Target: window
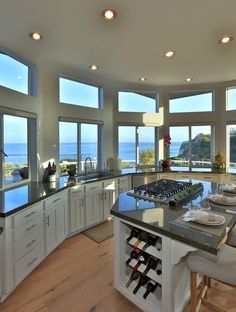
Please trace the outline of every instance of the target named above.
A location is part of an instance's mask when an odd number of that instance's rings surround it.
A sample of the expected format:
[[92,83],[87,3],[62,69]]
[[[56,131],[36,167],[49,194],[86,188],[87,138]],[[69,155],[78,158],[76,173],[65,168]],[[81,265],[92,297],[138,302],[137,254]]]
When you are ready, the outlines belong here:
[[204,126],[200,125],[201,126],[180,126],[170,127],[170,135],[171,139],[170,150],[170,158],[172,161],[172,166],[177,170],[192,168],[193,171],[195,167],[196,168],[210,168],[212,165],[212,127],[208,125]]
[[131,112],[156,113],[157,111],[157,105],[158,105],[157,101],[158,95],[153,93],[147,93],[149,92],[144,93],[140,92],[141,93],[135,92],[119,91],[118,94],[118,110],[121,112]]
[[211,92],[197,92],[193,93],[179,93],[171,94],[169,100],[169,112],[172,113],[176,113],[197,112],[208,112],[213,110],[213,93]]
[[3,188],[12,184],[32,177],[32,171],[35,175],[37,165],[36,152],[36,119],[27,117],[22,117],[6,114],[0,112],[0,126],[3,130],[1,135],[0,154],[0,178],[0,188]]
[[36,87],[35,83],[36,79],[36,67],[32,64],[27,64],[19,59],[10,55],[10,53],[5,53],[0,50],[0,85],[19,92],[26,94],[32,95],[36,95]]
[[102,89],[101,88],[91,85],[83,83],[73,80],[60,77],[59,80],[59,101],[62,103],[77,105],[86,107],[97,108],[101,108],[101,101],[100,101]]
[[226,110],[236,110],[236,88],[230,88],[226,90]]
[[102,158],[101,160],[102,148],[102,124],[96,124],[76,122],[69,122],[59,121],[59,146],[60,166],[61,174],[66,174],[68,169],[68,165],[72,164],[76,166],[76,171],[79,172],[84,170],[84,163],[86,158],[90,156],[94,169],[101,168]]
[[157,159],[156,154],[157,156],[157,142],[156,138],[158,129],[154,127],[129,126],[119,126],[118,129],[119,142],[118,149],[119,153],[119,157],[122,161],[122,168],[134,167],[137,165],[143,165],[141,166],[151,165],[155,166]]
[[227,158],[229,170],[231,172],[236,172],[236,125],[227,125],[227,132],[226,130],[227,136]]

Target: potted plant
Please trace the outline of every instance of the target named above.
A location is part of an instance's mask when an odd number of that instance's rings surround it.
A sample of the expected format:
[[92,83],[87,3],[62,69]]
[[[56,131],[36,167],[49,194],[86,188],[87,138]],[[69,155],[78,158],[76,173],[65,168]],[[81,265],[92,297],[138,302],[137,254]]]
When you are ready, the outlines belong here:
[[219,172],[219,173],[223,173],[225,172],[225,168],[226,168],[224,159],[222,155],[218,152],[215,156],[215,160],[213,164],[213,170]]
[[76,173],[76,164],[70,164],[66,166],[67,172],[69,176],[74,176]]

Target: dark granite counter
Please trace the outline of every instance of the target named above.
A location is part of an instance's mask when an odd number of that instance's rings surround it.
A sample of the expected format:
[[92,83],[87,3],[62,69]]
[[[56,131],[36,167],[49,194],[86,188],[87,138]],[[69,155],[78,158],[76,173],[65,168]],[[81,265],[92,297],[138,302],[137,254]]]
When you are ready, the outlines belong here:
[[[187,204],[175,207],[171,207],[167,204],[158,203],[145,200],[140,200],[130,196],[123,192],[119,197],[111,210],[111,214],[123,220],[128,221],[145,228],[164,235],[197,248],[207,251],[213,254],[217,254],[220,244],[226,233],[226,227],[230,228],[235,224],[236,217],[225,213],[226,210],[218,209],[217,213],[224,214],[226,217],[226,224],[216,227],[222,230],[216,235],[211,232],[212,227],[199,225],[199,227],[184,221],[184,225],[176,220],[187,211]],[[208,192],[215,188],[215,184],[208,182],[203,182],[204,186],[204,192],[192,199],[192,204],[199,204],[207,196]],[[217,208],[212,208],[212,210],[217,210]]]

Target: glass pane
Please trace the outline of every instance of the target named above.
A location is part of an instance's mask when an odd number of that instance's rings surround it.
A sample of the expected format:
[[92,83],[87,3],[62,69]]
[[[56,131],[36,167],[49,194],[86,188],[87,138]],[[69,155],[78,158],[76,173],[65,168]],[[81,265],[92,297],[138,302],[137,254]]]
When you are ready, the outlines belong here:
[[0,53],[0,85],[20,92],[26,94],[28,94],[28,74],[29,70],[28,66],[25,65],[13,58],[7,55]]
[[91,85],[89,85],[68,79],[63,78],[59,78],[60,100],[61,103],[65,103],[95,108],[99,108],[99,88]]
[[212,164],[211,157],[211,126],[192,126],[191,129],[191,151],[192,165],[195,166],[200,166],[211,167],[211,162]]
[[60,168],[61,174],[67,174],[68,171],[71,171],[76,170],[77,166],[78,155],[77,152],[77,123],[63,122],[59,122],[59,152]]
[[140,127],[138,128],[139,132],[139,164],[144,165],[154,165],[155,163],[155,134],[154,127]]
[[169,106],[169,112],[172,113],[193,112],[203,112],[212,111],[212,92],[207,93],[191,95],[186,95],[182,96],[179,94],[174,95],[170,95]]
[[230,169],[231,172],[236,172],[236,125],[228,125],[227,128],[227,140],[229,148],[228,151],[229,155],[227,155],[227,159],[229,160],[229,164],[228,165]]
[[136,127],[132,126],[119,126],[118,128],[119,144],[118,148],[119,152],[119,158],[121,158],[122,162],[122,168],[134,167],[136,163]]
[[140,94],[132,92],[118,92],[118,99],[119,111],[128,112],[146,112],[155,113],[156,111],[156,94],[152,94],[148,95],[144,94]]
[[178,127],[170,127],[169,131],[170,131],[171,142],[169,151],[172,165],[173,166],[175,167],[175,170],[182,170],[183,167],[188,167],[189,165],[189,127],[187,126],[182,126]]
[[3,115],[3,129],[4,127],[3,150],[9,156],[4,157],[3,164],[3,168],[4,184],[8,184],[19,181],[23,178],[24,179],[28,178],[28,143],[27,118],[18,117],[7,115]]
[[228,89],[226,93],[227,101],[226,110],[236,110],[236,88],[231,88],[233,89]]
[[[97,169],[98,157],[98,125],[92,124],[81,124],[81,169],[84,170],[84,162],[87,157],[90,157],[93,168]],[[90,164],[90,159],[88,162],[88,168]]]

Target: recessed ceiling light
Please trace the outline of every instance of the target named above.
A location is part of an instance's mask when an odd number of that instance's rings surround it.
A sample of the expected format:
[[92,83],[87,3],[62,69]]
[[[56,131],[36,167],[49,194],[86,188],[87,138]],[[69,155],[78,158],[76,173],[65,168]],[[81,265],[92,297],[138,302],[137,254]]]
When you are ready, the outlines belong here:
[[114,9],[108,8],[106,9],[104,9],[101,14],[104,19],[109,21],[114,20],[117,15],[117,13]]
[[41,34],[37,32],[31,32],[33,33],[29,33],[29,37],[34,40],[37,41],[42,40],[42,38],[43,38]]
[[139,80],[142,81],[146,81],[148,79],[145,77],[140,77]]
[[229,36],[225,36],[221,38],[218,43],[221,44],[226,44],[232,41],[233,39],[233,37]]
[[170,51],[165,52],[165,57],[168,58],[172,58],[175,54],[176,53],[172,50],[168,50]]
[[194,79],[190,77],[183,79],[187,82],[190,82]]
[[97,65],[93,64],[94,65],[90,65],[89,68],[94,71],[98,70],[99,68]]

